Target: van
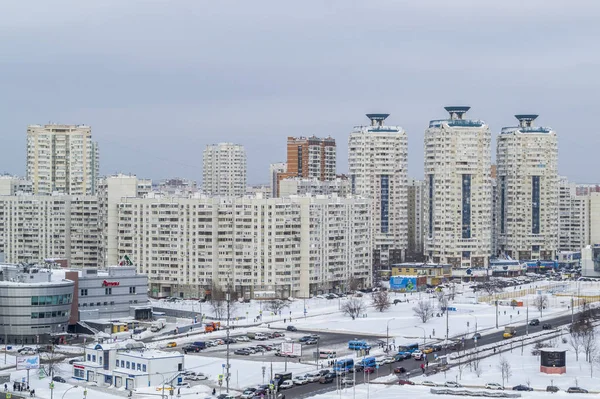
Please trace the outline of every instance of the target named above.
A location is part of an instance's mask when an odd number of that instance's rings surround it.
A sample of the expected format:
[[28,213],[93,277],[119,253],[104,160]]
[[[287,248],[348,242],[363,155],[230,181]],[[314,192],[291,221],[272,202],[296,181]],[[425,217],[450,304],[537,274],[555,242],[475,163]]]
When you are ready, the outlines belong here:
[[201,341],[195,341],[197,342],[193,342],[192,345],[200,348],[201,349],[205,349],[206,347],[206,343]]
[[248,338],[255,340],[267,340],[268,338],[265,334],[258,332],[248,332],[247,334]]
[[376,359],[375,357],[367,357],[358,362],[358,364],[364,368],[369,367],[376,367],[377,364]]

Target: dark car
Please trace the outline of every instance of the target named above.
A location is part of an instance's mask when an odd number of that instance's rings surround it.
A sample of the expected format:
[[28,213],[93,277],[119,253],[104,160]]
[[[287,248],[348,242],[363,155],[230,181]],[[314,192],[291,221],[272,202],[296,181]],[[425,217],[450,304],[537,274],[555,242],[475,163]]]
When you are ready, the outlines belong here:
[[234,354],[239,355],[249,356],[251,354],[250,351],[243,349],[238,349],[234,351]]
[[359,372],[364,370],[364,366],[360,364],[355,364],[354,369],[354,371]]
[[588,390],[578,387],[571,387],[566,391],[569,393],[588,393]]
[[480,340],[481,338],[481,334],[479,333],[475,333],[472,338],[473,340],[477,339],[475,340]]
[[546,323],[542,325],[542,328],[543,330],[547,330],[552,329],[552,325],[548,323]]
[[185,355],[186,354],[189,352],[193,352],[198,353],[203,349],[198,346],[194,345],[187,345],[182,348],[182,349]]
[[529,323],[530,326],[536,326],[540,324],[540,323],[539,319],[532,319]]
[[397,374],[401,374],[406,372],[406,369],[403,367],[397,367],[394,369],[394,373]]
[[297,330],[297,328],[292,325],[288,325],[286,329],[288,331],[296,332]]
[[333,378],[337,378],[339,375],[338,376],[337,372],[333,371],[329,371],[327,375],[327,376],[331,376]]
[[559,390],[560,389],[556,386],[549,385],[551,386],[547,386],[546,391],[549,392],[558,392]]
[[330,374],[330,371],[326,369],[322,369],[316,372],[322,376],[326,376],[324,375]]
[[55,382],[66,383],[66,380],[63,378],[59,376],[56,376],[51,379]]
[[437,352],[442,351],[443,348],[442,345],[434,345],[432,346],[434,350],[435,351]]
[[409,380],[402,379],[398,381],[398,384],[401,385],[415,385],[415,383],[414,382]]
[[323,376],[319,379],[319,383],[321,384],[332,383],[334,380],[333,376],[330,375],[330,374],[326,374],[328,375]]
[[512,390],[517,391],[533,391],[533,388],[532,388],[528,386],[520,384],[522,385],[513,386]]
[[231,338],[224,338],[223,340],[224,344],[232,344],[238,342],[235,339]]
[[299,339],[299,342],[303,343],[310,340],[312,340],[314,339],[310,336],[304,336]]

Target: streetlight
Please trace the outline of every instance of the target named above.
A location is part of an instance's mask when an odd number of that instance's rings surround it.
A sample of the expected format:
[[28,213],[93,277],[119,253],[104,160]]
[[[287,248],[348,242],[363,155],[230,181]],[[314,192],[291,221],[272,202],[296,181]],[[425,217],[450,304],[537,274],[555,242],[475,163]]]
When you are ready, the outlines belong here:
[[418,326],[415,325],[414,327],[417,328],[419,328],[423,330],[423,344],[425,347],[426,341],[426,332],[425,328]]
[[478,323],[477,318],[476,316],[472,314],[467,314],[470,316],[475,318],[475,333],[477,333],[478,327]]
[[158,372],[156,372],[156,374],[162,377],[162,384],[161,382],[162,387],[161,394],[161,398],[164,399],[164,392],[165,380],[165,376]]
[[78,388],[78,386],[76,385],[74,386],[73,386],[69,388],[62,394],[61,399],[65,399],[64,398],[67,392],[71,390],[71,389]]
[[395,320],[395,318],[391,318],[386,324],[386,353],[388,352],[389,344],[389,323],[394,320]]

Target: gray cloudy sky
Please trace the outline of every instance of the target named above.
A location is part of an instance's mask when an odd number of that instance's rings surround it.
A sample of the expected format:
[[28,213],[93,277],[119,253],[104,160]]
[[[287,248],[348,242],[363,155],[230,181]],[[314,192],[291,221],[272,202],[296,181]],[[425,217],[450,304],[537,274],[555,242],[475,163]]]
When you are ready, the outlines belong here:
[[599,104],[600,80],[600,1],[554,0],[390,0],[214,1],[192,0],[170,1],[104,0],[92,1],[4,1],[0,15],[0,100],[2,171],[24,175],[26,124],[54,122],[90,124],[101,148],[101,173],[126,172],[157,179],[176,175],[201,180],[202,150],[207,143],[229,141],[244,144],[248,152],[248,183],[268,182],[268,163],[284,160],[287,135],[332,135],[338,142],[338,173],[347,171],[347,137],[353,126],[367,123],[365,112],[390,112],[389,124],[403,125],[409,135],[409,176],[422,177],[422,136],[429,120],[446,116],[442,106],[454,104],[472,105],[470,117],[485,119],[496,133],[502,126],[513,125],[515,113],[540,113],[538,124],[550,126],[559,131],[560,173],[578,182],[599,182],[598,165],[599,129],[595,119]]

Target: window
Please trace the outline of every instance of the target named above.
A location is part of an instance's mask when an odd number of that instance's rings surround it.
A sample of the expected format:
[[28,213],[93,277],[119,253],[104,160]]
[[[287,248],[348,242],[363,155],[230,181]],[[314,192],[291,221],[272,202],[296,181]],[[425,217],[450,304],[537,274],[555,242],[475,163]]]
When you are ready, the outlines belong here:
[[85,371],[82,369],[80,369],[74,368],[74,377],[77,378],[81,378],[81,379],[85,378]]
[[100,355],[99,360],[99,364],[100,364],[104,363],[102,361],[103,359]]
[[119,367],[119,360],[116,360],[116,367]]
[[141,365],[139,362],[137,365],[137,371],[141,371]]
[[96,362],[96,355],[92,355],[92,361],[95,362]]
[[91,359],[91,355],[89,354],[87,354],[87,361],[90,361]]
[[143,364],[142,367],[142,371],[145,372],[146,372],[146,364]]
[[184,364],[180,363],[178,365],[178,371],[183,371],[183,365]]
[[112,288],[105,288],[105,295],[111,295],[112,293]]
[[88,294],[88,289],[81,289],[80,292],[80,296],[87,296]]
[[135,294],[136,292],[136,288],[134,285],[133,287],[129,287],[129,293],[131,294]]
[[31,305],[36,306],[38,305],[38,296],[33,296],[31,299]]
[[125,368],[125,361],[121,360],[121,368]]

